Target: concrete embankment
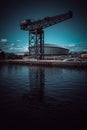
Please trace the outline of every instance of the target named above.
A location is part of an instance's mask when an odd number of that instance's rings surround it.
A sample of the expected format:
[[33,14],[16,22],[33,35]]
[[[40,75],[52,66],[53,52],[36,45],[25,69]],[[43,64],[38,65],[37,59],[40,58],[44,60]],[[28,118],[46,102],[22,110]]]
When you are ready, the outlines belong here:
[[78,67],[83,68],[87,68],[87,62],[85,61],[64,61],[66,62],[55,60],[0,60],[0,64],[14,64],[27,65],[34,66],[32,65],[39,66],[47,66],[51,67],[49,66],[54,67],[70,67],[77,68]]

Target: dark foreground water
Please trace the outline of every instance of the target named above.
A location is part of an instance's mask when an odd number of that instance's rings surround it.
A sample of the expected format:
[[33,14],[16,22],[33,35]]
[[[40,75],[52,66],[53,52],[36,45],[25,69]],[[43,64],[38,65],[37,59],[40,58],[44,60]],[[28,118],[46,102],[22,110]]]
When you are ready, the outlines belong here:
[[36,67],[23,66],[15,65],[0,65],[0,123],[2,127],[11,128],[15,128],[15,127],[19,129],[23,128],[38,129],[38,128],[43,129],[51,129],[49,128],[59,129],[68,128],[73,129],[86,128],[87,116],[87,70],[67,69],[60,68]]

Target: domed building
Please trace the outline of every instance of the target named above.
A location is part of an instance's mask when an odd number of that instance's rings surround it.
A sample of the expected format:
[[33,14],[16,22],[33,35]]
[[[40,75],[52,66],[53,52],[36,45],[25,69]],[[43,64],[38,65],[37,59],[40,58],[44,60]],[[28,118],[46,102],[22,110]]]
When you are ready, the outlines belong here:
[[[64,48],[54,44],[46,44],[45,42],[44,47],[44,59],[59,59],[59,57],[63,57],[64,56],[69,54],[69,49]],[[32,47],[31,49],[32,51],[31,52],[32,56],[36,56],[34,55],[35,53],[35,47]],[[28,57],[29,53],[29,52],[27,52],[26,54]],[[31,57],[31,56],[30,55],[30,57]],[[61,59],[62,58],[60,58],[60,59]]]
[[69,49],[68,49],[61,47],[58,46],[53,44],[44,44],[44,53],[45,57],[46,55],[50,56],[51,54],[51,56],[56,55],[67,55],[69,53]]

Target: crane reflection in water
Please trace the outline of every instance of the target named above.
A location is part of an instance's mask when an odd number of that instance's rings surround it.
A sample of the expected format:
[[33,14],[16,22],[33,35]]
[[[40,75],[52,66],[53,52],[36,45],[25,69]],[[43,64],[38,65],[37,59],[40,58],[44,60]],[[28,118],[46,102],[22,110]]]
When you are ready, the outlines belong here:
[[44,101],[44,94],[45,80],[45,75],[44,68],[36,67],[31,67],[29,70],[29,89],[28,93],[24,94],[23,96],[24,100],[28,101],[30,103],[43,103]]

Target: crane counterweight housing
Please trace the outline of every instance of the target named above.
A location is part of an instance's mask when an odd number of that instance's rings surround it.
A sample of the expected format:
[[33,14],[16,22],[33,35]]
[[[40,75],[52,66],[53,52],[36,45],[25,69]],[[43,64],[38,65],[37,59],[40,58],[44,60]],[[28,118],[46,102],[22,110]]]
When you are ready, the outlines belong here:
[[63,14],[50,17],[46,17],[42,19],[36,20],[38,21],[33,21],[30,19],[28,19],[21,21],[20,26],[21,30],[24,30],[29,31],[29,56],[35,57],[36,58],[43,59],[44,57],[44,32],[43,30],[48,27],[56,24],[65,20],[72,18],[72,11],[68,11],[68,12]]

